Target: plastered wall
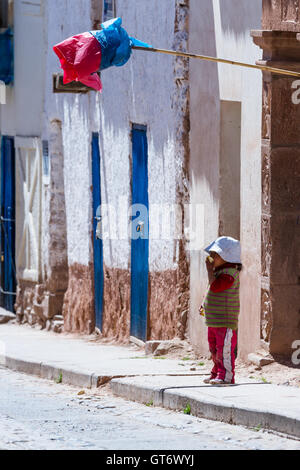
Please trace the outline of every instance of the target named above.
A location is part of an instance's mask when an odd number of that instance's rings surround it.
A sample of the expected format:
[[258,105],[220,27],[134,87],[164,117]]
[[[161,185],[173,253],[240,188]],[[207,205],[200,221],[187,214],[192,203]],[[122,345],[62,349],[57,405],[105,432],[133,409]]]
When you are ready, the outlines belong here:
[[[221,143],[220,139],[221,113],[221,101],[241,102],[240,195],[240,235],[244,268],[241,277],[241,311],[239,329],[239,351],[242,358],[259,346],[260,336],[260,267],[261,245],[260,225],[261,209],[261,167],[260,144],[261,122],[261,72],[227,65],[191,60],[190,69],[191,103],[191,126],[190,141],[191,151],[190,164],[191,186],[191,198],[194,203],[201,202],[205,205],[205,246],[219,236],[220,195],[219,186]],[[196,53],[244,62],[253,63],[259,58],[259,53],[253,45],[250,35],[250,30],[259,26],[261,22],[261,1],[253,1],[215,0],[211,2],[201,2],[201,9],[197,0],[191,0],[190,25],[190,50]],[[205,266],[205,252],[197,251],[191,258],[191,289],[190,334],[192,342],[200,352],[207,352],[206,329],[198,314],[198,307],[201,302],[207,286],[207,277]],[[229,195],[232,188],[228,185]]]

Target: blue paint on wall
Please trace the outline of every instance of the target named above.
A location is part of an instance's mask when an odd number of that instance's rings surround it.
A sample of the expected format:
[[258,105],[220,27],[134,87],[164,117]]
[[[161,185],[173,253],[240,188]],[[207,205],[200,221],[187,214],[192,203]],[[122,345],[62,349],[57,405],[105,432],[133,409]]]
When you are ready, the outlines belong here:
[[96,236],[97,227],[99,223],[101,200],[101,187],[100,164],[99,135],[98,133],[93,133],[92,138],[92,171],[93,193],[93,232],[94,254],[94,272],[95,294],[95,325],[102,331],[103,313],[103,291],[104,285],[103,262],[103,241]]
[[16,298],[14,294],[16,290],[15,246],[15,158],[14,137],[3,136],[1,144],[1,229],[0,233],[1,255],[1,286],[0,303],[2,307],[9,311],[14,312],[14,305]]
[[149,256],[149,241],[148,232],[149,220],[148,211],[149,207],[148,194],[148,149],[146,128],[139,126],[133,126],[132,135],[132,200],[133,212],[131,250],[131,335],[136,337],[144,341],[147,339],[147,314],[148,292]]

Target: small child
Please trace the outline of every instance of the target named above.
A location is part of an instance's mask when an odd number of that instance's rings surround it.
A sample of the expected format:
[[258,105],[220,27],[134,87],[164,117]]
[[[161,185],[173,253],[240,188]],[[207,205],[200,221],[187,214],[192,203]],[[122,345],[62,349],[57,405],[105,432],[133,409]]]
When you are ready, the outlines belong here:
[[227,237],[223,236],[218,238],[204,250],[210,255],[206,261],[210,287],[205,298],[203,306],[206,323],[208,327],[208,341],[210,350],[214,364],[210,378],[204,380],[205,383],[209,383],[215,385],[235,384],[235,349],[237,345],[237,335],[238,319],[240,307],[239,296],[239,274],[242,268],[240,242],[231,237]]

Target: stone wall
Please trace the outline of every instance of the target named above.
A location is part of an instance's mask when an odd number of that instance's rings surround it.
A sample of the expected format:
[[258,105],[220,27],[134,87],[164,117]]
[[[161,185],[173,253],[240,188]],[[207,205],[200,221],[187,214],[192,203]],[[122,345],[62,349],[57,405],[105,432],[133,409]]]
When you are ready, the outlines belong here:
[[[272,354],[291,357],[293,341],[300,338],[300,319],[299,314],[300,292],[299,278],[300,262],[298,221],[300,193],[300,139],[299,135],[300,119],[300,105],[292,99],[296,78],[264,72],[263,77],[262,130],[262,281],[261,299],[262,303],[261,324],[261,337]],[[264,9],[263,26],[269,30],[252,31],[252,35],[255,43],[263,49],[263,59],[260,63],[288,70],[300,71],[300,44],[297,34],[299,27],[299,2],[273,2],[263,1]]]
[[285,31],[300,32],[300,0],[263,0],[263,5],[262,28],[265,30],[281,31]]
[[114,338],[119,341],[126,342],[130,335],[130,272],[124,269],[112,268],[104,265],[104,295],[103,304],[104,308],[103,313],[103,323],[102,334],[106,337]]
[[93,270],[93,265],[85,266],[76,263],[69,267],[69,277],[68,288],[64,296],[63,311],[62,311],[64,319],[64,331],[67,332],[90,334],[94,331],[95,327],[94,304],[94,293]]

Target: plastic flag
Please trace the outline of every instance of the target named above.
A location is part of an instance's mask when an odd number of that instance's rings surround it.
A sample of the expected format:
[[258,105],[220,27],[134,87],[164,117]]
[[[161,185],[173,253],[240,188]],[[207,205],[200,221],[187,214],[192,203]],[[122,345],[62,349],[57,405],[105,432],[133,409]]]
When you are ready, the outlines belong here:
[[102,84],[99,76],[97,72],[104,70],[112,66],[122,66],[126,64],[131,56],[133,46],[152,48],[153,47],[136,39],[129,36],[125,29],[121,27],[122,23],[122,18],[116,18],[101,24],[102,30],[86,32],[69,38],[58,44],[53,47],[54,51],[60,59],[61,66],[64,71],[64,84],[74,81],[78,81],[98,91],[102,91]]

